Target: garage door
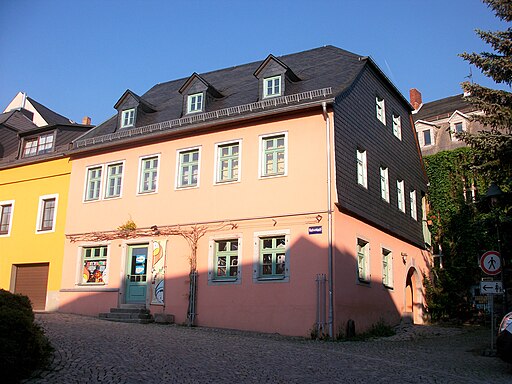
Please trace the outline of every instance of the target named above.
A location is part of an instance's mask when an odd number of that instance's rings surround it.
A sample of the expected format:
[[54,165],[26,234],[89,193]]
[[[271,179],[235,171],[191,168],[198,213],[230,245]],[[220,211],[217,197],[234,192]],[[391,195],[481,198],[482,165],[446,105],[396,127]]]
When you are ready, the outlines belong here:
[[15,289],[14,287],[14,292],[28,296],[32,303],[34,310],[45,310],[48,277],[49,263],[43,264],[32,264],[16,265]]

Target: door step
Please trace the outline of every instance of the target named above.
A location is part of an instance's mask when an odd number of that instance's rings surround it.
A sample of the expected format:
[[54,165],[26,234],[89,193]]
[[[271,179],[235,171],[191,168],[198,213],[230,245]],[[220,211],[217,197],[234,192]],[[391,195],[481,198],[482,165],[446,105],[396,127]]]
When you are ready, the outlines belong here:
[[109,313],[100,313],[99,316],[100,319],[117,322],[132,323],[136,323],[145,324],[154,322],[154,319],[149,310],[142,305],[123,304],[118,308],[111,308]]

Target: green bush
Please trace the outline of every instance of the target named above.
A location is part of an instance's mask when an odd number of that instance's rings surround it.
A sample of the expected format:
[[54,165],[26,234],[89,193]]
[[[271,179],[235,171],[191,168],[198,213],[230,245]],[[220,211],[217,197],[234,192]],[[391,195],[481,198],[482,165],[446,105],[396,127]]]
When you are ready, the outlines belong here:
[[25,296],[8,292],[0,289],[0,372],[2,372],[2,382],[15,383],[29,376],[33,371],[45,367],[53,350],[43,331],[34,321],[34,316],[30,300]]

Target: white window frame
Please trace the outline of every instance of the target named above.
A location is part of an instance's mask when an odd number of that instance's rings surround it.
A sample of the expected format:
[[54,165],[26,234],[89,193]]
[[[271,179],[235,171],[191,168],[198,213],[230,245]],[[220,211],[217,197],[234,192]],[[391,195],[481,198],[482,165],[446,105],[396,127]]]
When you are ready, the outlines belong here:
[[390,202],[389,193],[389,176],[388,167],[381,166],[380,169],[380,178],[381,196],[383,200],[389,203]]
[[[204,95],[201,91],[200,93],[191,94],[187,96],[187,114],[194,113],[202,112],[204,108]],[[199,103],[198,101],[199,98]]]
[[402,134],[401,120],[401,116],[395,113],[393,113],[392,118],[393,129],[393,133],[400,141],[402,138],[401,134]]
[[385,102],[384,98],[377,96],[375,97],[376,107],[376,116],[379,121],[383,124],[386,125],[385,106]]
[[[161,158],[161,154],[150,154],[152,155],[147,155],[139,157],[138,168],[137,186],[137,190],[136,195],[148,195],[158,193],[159,181],[160,174]],[[152,159],[157,157],[158,163],[156,170],[156,174],[157,174],[155,183],[156,185],[154,190],[146,191],[141,190],[142,176],[143,168],[142,168],[144,160]]]
[[385,288],[393,289],[394,285],[393,266],[393,252],[389,248],[381,246],[382,268],[382,282]]
[[[358,283],[363,283],[367,284],[371,282],[370,263],[370,242],[364,238],[358,237],[356,240],[356,275]],[[363,255],[362,262],[360,255]],[[359,251],[362,250],[362,252]]]
[[[278,75],[279,76],[274,76],[266,78],[263,79],[263,98],[268,98],[281,96],[282,94],[282,76]],[[275,81],[278,80],[278,84],[277,85],[279,89],[279,91],[278,92],[274,92],[276,87]],[[270,81],[272,83],[271,85],[272,91],[270,94],[268,91]]]
[[[56,226],[56,222],[58,206],[58,202],[59,194],[51,194],[39,196],[38,211],[36,222],[36,229],[35,233],[37,234],[50,233],[55,232]],[[55,199],[55,206],[53,211],[52,224],[52,228],[48,229],[43,229],[43,225],[42,221],[44,217],[44,213],[43,210],[45,205],[45,201],[50,200]]]
[[[259,137],[259,179],[265,179],[279,177],[283,177],[288,175],[288,131],[278,132],[269,134],[261,135]],[[264,141],[270,139],[279,137],[283,135],[284,141],[284,173],[276,173],[266,174],[266,163],[265,154]]]
[[125,128],[134,127],[135,123],[135,108],[131,108],[129,109],[123,110],[121,114],[121,119],[120,128]]
[[[78,268],[76,278],[76,285],[81,287],[94,286],[103,286],[108,285],[109,280],[110,264],[110,254],[111,250],[110,243],[103,243],[99,244],[84,244],[78,247],[78,262],[77,264]],[[85,254],[85,249],[92,248],[99,248],[102,247],[106,247],[106,266],[103,272],[102,276],[103,282],[84,282]]]
[[363,150],[358,148],[356,152],[357,178],[357,180],[358,184],[365,188],[368,188],[367,177],[367,155],[366,150]]
[[0,237],[9,237],[11,232],[14,212],[15,200],[7,200],[3,201],[0,201],[0,222],[3,214],[4,207],[10,206],[11,208],[10,214],[7,231],[6,233],[0,233]]
[[398,181],[397,179],[397,205],[399,210],[405,213],[405,198],[404,181],[399,179]]
[[[290,274],[290,230],[286,229],[281,230],[255,232],[253,236],[254,251],[253,256],[253,283],[278,282],[289,282]],[[262,238],[273,237],[277,237],[280,236],[285,236],[285,268],[283,276],[277,276],[273,275],[268,277],[265,277],[260,274],[260,241]]]
[[461,132],[460,133],[465,132],[466,132],[466,122],[464,119],[460,118],[450,122],[450,132],[451,140],[454,141],[459,141],[459,140],[456,136],[457,132],[458,134],[459,132],[456,131],[456,126],[460,124],[461,128]]
[[[184,148],[176,151],[176,171],[175,190],[181,190],[199,188],[200,184],[201,164],[201,154],[202,146],[196,146],[194,147]],[[193,152],[198,151],[197,170],[197,180],[196,184],[182,185],[182,179],[181,181],[182,171],[181,154],[188,152]]]
[[[84,189],[83,202],[86,203],[97,201],[102,198],[103,178],[104,172],[104,168],[103,164],[97,164],[86,167],[85,177],[84,184]],[[90,171],[95,169],[100,169],[101,174],[99,178],[98,196],[95,198],[90,198],[88,197],[90,189]]]
[[[22,154],[22,158],[31,157],[52,152],[54,148],[55,144],[55,131],[50,133],[43,133],[37,136],[24,139]],[[27,144],[32,143],[29,147],[29,150],[27,154]],[[46,140],[51,137],[50,141]],[[48,148],[48,143],[50,145]]]
[[[242,274],[242,236],[240,233],[227,235],[225,234],[219,235],[215,235],[209,238],[208,266],[208,281],[209,285],[237,284],[241,284]],[[227,241],[230,240],[238,240],[238,266],[237,264],[238,271],[237,276],[233,277],[217,278],[215,272],[216,264],[215,266],[216,258],[216,243],[223,241]]]
[[[239,182],[241,181],[241,174],[242,144],[242,139],[237,139],[239,140],[235,140],[217,143],[215,144],[214,163],[214,171],[215,179],[214,184],[227,184]],[[222,148],[231,145],[238,145],[238,173],[236,179],[221,180],[222,173],[221,172],[221,154],[220,152]]]
[[[124,160],[111,162],[105,164],[104,175],[104,195],[103,193],[104,198],[109,200],[114,199],[121,198],[123,194],[123,189],[125,173],[125,161]],[[109,169],[114,166],[119,166],[117,165],[122,165],[122,170],[119,177],[121,181],[120,182],[120,190],[118,195],[108,195],[109,185]]]
[[416,190],[412,189],[410,192],[410,214],[413,219],[415,220],[419,219],[417,217],[417,203]]

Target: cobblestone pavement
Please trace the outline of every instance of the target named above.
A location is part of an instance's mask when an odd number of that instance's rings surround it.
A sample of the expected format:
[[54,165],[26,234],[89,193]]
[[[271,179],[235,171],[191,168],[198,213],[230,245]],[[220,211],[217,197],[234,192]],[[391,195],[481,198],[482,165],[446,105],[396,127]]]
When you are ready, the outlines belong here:
[[251,383],[462,383],[512,383],[512,367],[495,357],[485,357],[480,353],[491,344],[489,331],[485,330],[411,326],[399,329],[397,335],[389,338],[355,342],[326,342],[255,333],[204,328],[189,328],[173,325],[113,323],[90,317],[62,314],[41,314],[37,316],[56,350],[50,369],[26,381],[28,383]]

